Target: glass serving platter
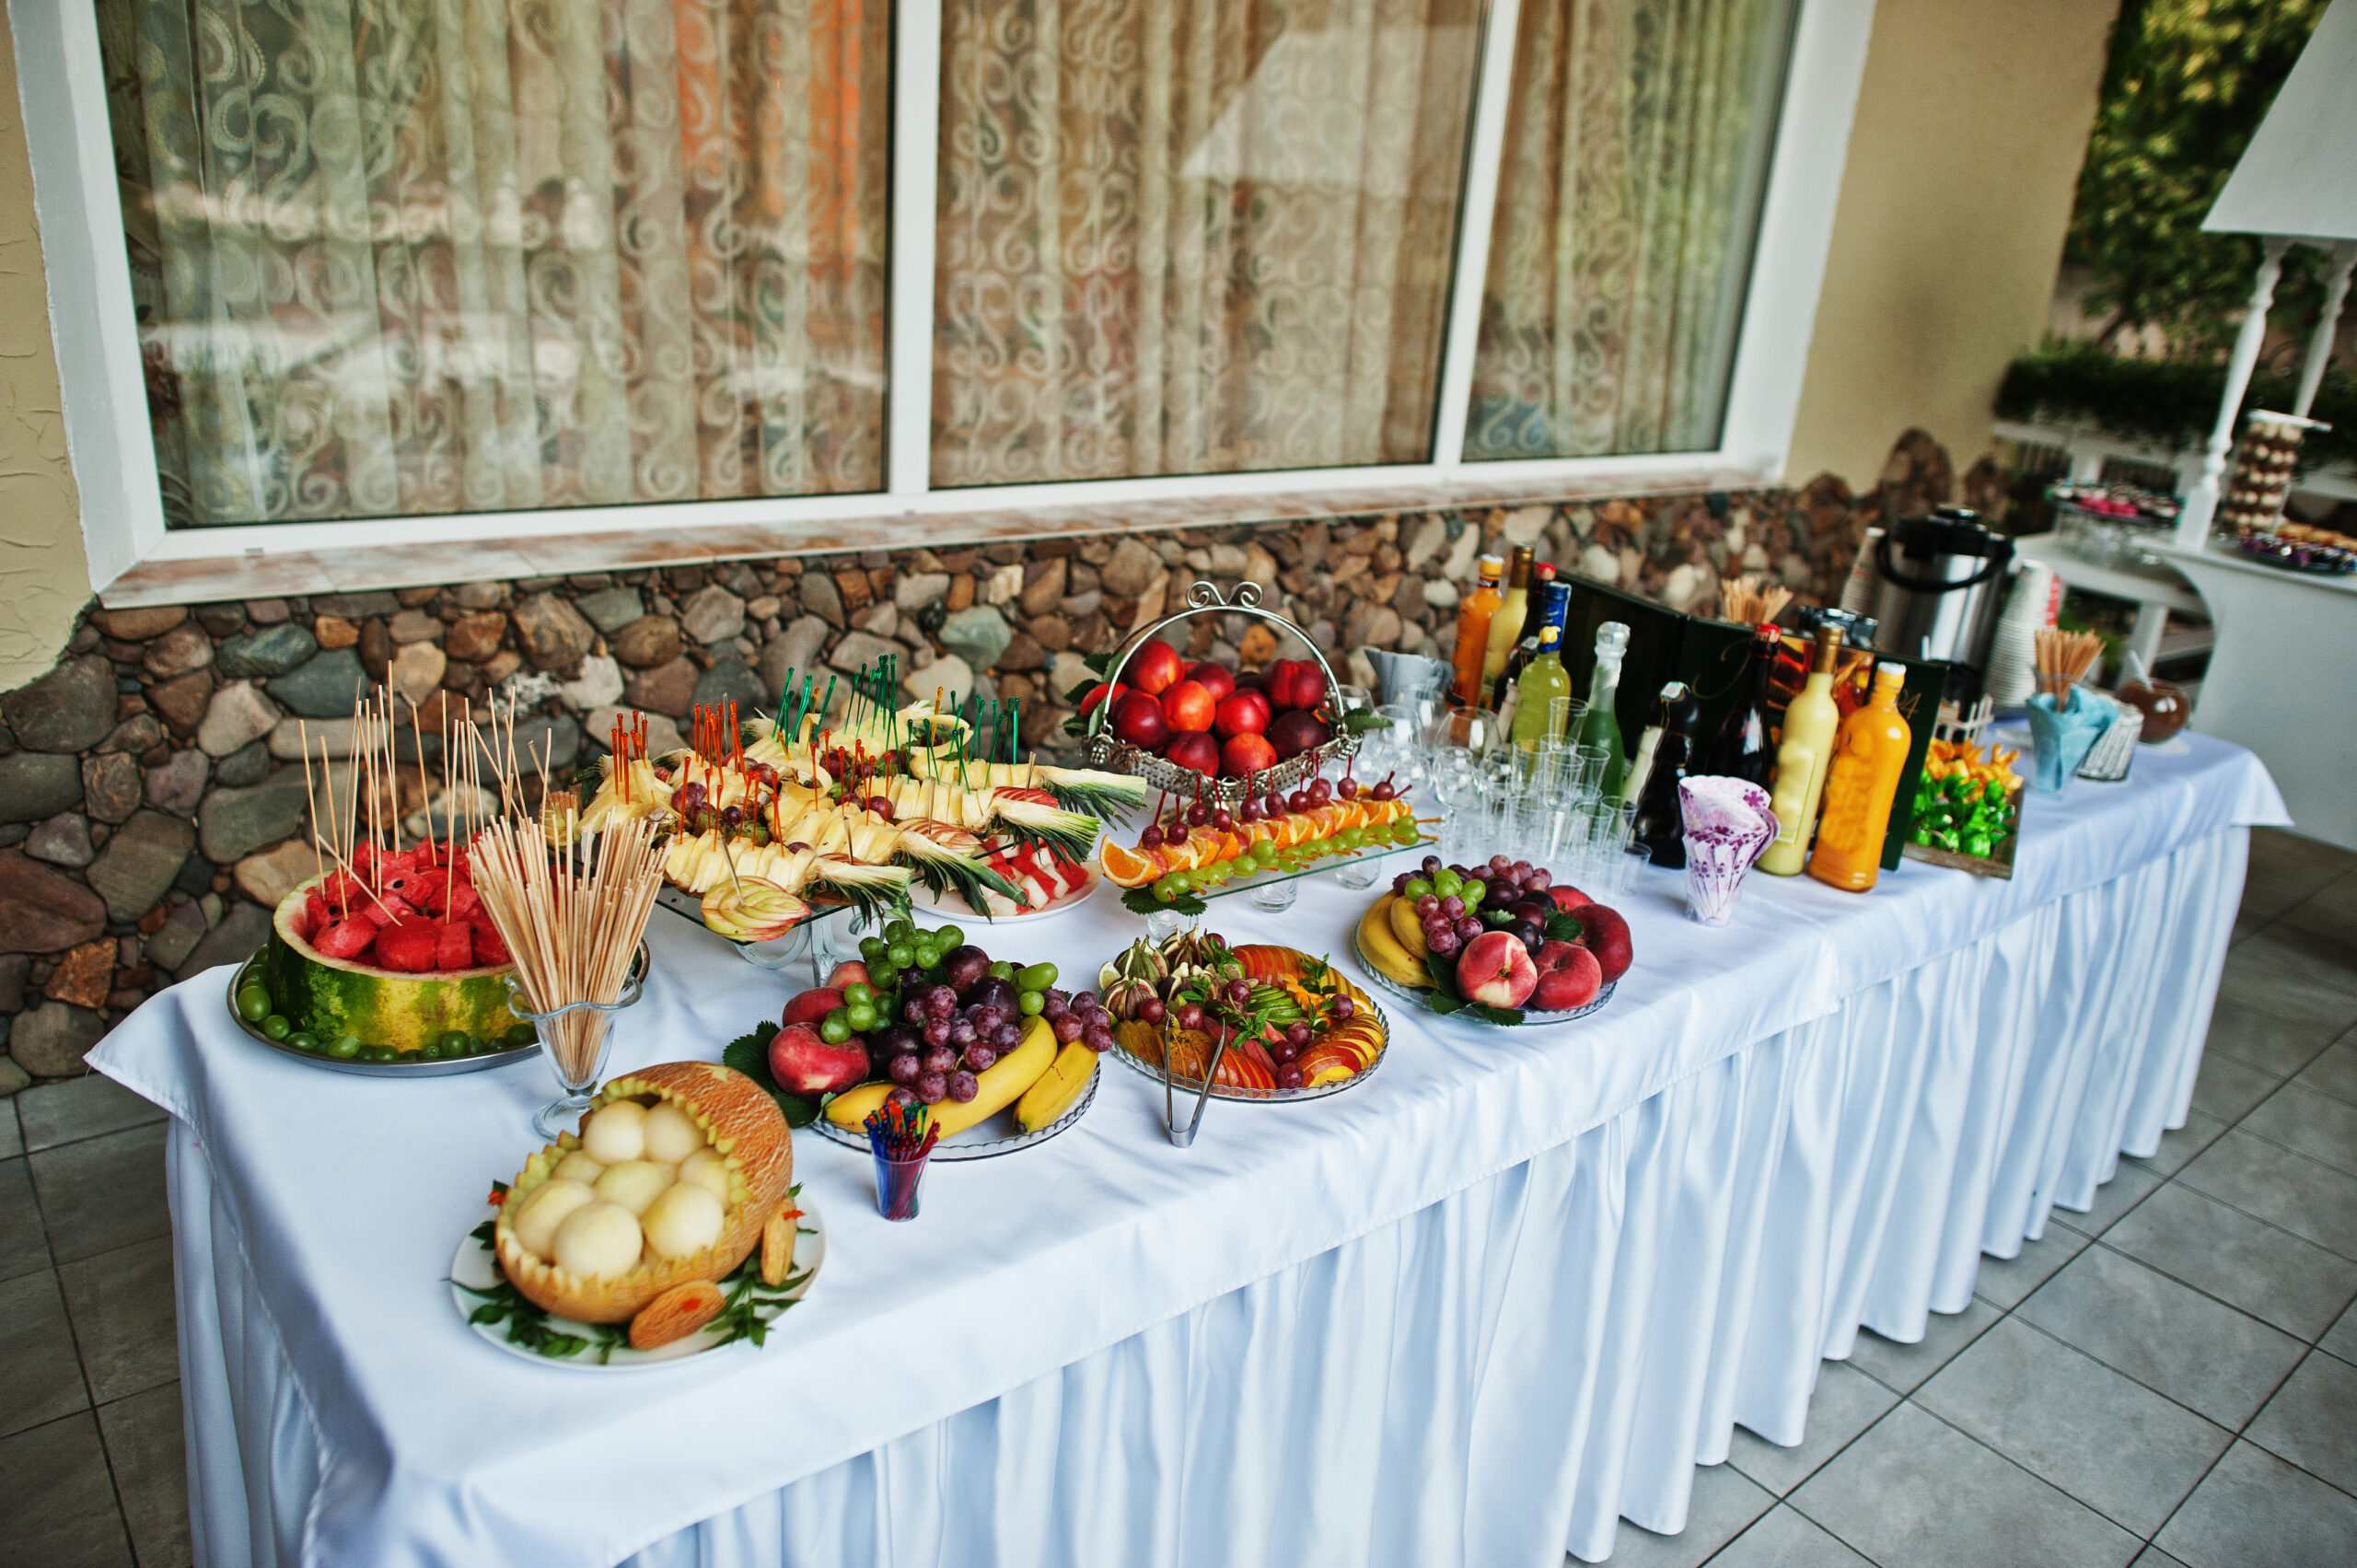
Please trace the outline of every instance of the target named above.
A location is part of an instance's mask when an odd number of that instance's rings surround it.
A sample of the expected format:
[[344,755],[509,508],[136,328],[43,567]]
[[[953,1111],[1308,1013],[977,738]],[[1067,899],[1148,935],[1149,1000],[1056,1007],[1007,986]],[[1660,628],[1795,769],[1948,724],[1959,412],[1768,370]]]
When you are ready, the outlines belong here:
[[[1387,1015],[1370,1000],[1366,1005],[1382,1028],[1383,1043],[1369,1064],[1348,1078],[1310,1088],[1292,1090],[1250,1088],[1213,1083],[1210,1096],[1220,1100],[1259,1103],[1295,1103],[1326,1098],[1346,1091],[1370,1077],[1382,1064],[1387,1054],[1390,1032]],[[1109,1054],[1117,1055],[1128,1066],[1159,1086],[1164,1082],[1163,1069],[1134,1055],[1118,1041]],[[1200,1095],[1202,1086],[1198,1079],[1174,1078],[1170,1082],[1176,1089],[1190,1096]]]
[[[1028,1149],[1057,1136],[1077,1122],[1092,1104],[1104,1075],[1099,1068],[1077,1101],[1055,1121],[1030,1132],[1004,1133],[996,1131],[1003,1119],[1011,1115],[1012,1106],[976,1127],[937,1143],[928,1157],[933,1162],[958,1163],[990,1158]],[[865,1131],[843,1129],[828,1119],[822,1110],[808,1126],[832,1143],[872,1156],[873,1150]]]
[[1353,931],[1353,954],[1365,977],[1376,987],[1414,1005],[1419,1010],[1434,1016],[1467,1020],[1487,1027],[1529,1027],[1566,1023],[1585,1017],[1602,1008],[1612,998],[1618,981],[1605,983],[1595,999],[1579,1008],[1555,1011],[1522,1010],[1522,1017],[1517,1024],[1503,1024],[1476,1013],[1469,1007],[1444,1015],[1430,1007],[1422,993],[1387,976],[1365,956]]
[[[1420,835],[1412,844],[1393,844],[1351,855],[1323,856],[1306,865],[1294,868],[1271,867],[1266,870],[1237,877],[1213,889],[1199,889],[1190,896],[1200,900],[1213,899],[1330,872],[1355,861],[1379,860],[1388,856],[1418,851],[1438,842],[1437,836]],[[1132,895],[1138,895],[1155,911],[1168,910],[1182,914],[1200,914],[1202,910],[1189,908],[1184,897],[1167,905],[1154,899],[1150,883],[1122,890],[1122,902],[1134,912],[1144,912],[1130,902]]]

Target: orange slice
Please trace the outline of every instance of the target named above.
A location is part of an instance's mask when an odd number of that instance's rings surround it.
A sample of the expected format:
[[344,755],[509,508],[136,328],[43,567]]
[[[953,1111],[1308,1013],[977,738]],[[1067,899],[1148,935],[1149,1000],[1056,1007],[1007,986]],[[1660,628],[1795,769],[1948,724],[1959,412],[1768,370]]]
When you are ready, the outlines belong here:
[[1129,849],[1109,841],[1101,846],[1100,860],[1105,875],[1118,886],[1134,888],[1151,882],[1160,874],[1154,860],[1145,854]]

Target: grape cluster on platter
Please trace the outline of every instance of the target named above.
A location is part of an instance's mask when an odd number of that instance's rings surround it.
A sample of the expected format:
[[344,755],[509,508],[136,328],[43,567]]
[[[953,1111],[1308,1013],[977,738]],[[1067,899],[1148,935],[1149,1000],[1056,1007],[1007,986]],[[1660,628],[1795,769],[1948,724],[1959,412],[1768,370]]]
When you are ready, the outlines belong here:
[[1440,1013],[1465,1011],[1488,1023],[1524,1023],[1526,1006],[1541,1014],[1571,1014],[1600,1005],[1631,960],[1628,924],[1618,912],[1595,902],[1574,887],[1556,883],[1549,869],[1498,854],[1484,865],[1446,865],[1429,854],[1416,872],[1400,873],[1361,917],[1356,935],[1357,954],[1369,970]]

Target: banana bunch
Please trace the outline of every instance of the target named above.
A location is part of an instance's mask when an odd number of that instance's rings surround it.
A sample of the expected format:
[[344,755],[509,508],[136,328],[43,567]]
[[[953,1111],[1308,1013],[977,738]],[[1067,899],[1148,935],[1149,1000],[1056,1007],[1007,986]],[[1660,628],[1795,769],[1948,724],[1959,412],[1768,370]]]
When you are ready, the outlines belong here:
[[1386,892],[1364,912],[1357,929],[1357,945],[1361,956],[1385,977],[1413,990],[1432,989],[1433,983],[1424,967],[1425,946],[1420,923],[1414,919],[1414,907],[1400,900],[1396,893]]

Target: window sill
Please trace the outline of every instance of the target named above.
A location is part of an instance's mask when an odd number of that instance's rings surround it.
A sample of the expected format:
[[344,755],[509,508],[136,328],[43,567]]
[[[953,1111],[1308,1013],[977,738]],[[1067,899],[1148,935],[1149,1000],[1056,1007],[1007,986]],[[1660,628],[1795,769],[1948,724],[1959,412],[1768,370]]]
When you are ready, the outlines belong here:
[[989,493],[934,493],[921,508],[896,507],[880,496],[873,513],[818,521],[633,528],[459,540],[203,554],[204,532],[169,534],[165,551],[135,565],[99,590],[103,606],[116,608],[324,594],[458,583],[634,571],[702,562],[991,543],[1041,539],[1312,521],[1387,513],[1569,503],[1688,492],[1748,489],[1777,482],[1773,476],[1704,457],[1687,467],[1649,459],[1643,470],[1538,478],[1332,486],[1285,493],[1020,507],[954,506]]

